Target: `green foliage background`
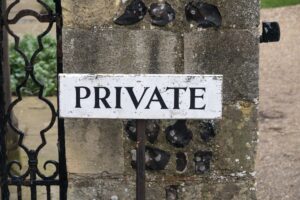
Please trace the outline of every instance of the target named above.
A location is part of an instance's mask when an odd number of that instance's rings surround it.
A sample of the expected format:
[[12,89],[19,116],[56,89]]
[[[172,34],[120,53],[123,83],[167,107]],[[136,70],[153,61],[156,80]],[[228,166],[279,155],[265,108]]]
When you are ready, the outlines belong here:
[[[56,40],[48,36],[43,39],[44,50],[39,53],[35,61],[34,70],[35,77],[45,86],[44,91],[44,96],[56,95],[57,88],[56,71]],[[9,59],[11,70],[11,88],[13,93],[17,92],[16,91],[16,87],[22,83],[25,77],[25,71],[24,67],[25,63],[23,59],[18,52],[14,51],[14,43],[11,43],[9,49]],[[26,55],[30,59],[34,52],[38,47],[38,43],[36,38],[30,35],[26,35],[20,42],[20,48]],[[22,93],[25,95],[33,95],[39,93],[39,87],[36,86],[30,78],[27,83],[26,87],[22,88]]]
[[54,0],[44,0],[45,3],[54,11],[55,11],[55,5]]
[[261,0],[261,7],[264,8],[271,8],[284,6],[293,5],[300,4],[300,0]]

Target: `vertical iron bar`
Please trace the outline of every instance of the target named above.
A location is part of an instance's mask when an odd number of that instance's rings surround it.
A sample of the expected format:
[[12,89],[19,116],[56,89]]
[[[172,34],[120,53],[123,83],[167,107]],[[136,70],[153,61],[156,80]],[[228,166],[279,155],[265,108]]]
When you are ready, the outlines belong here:
[[47,200],[51,200],[51,189],[50,185],[47,185],[46,188],[47,196]]
[[30,186],[31,196],[31,200],[37,200],[37,187],[36,183],[37,177],[36,173],[38,164],[37,155],[36,151],[32,150],[30,150],[28,156],[28,164],[30,171]]
[[136,199],[139,200],[145,200],[145,136],[146,124],[146,120],[137,120],[137,125],[136,123],[137,129],[137,156],[136,160],[137,164],[136,173]]
[[22,187],[23,186],[19,185],[18,184],[17,189],[18,200],[22,200]]
[[[64,119],[60,118],[59,117],[60,104],[59,103],[59,95],[57,92],[57,102],[58,130],[58,135],[59,157],[59,167],[60,189],[60,200],[67,200],[67,194],[68,182],[67,173],[66,160],[65,139],[65,134]],[[63,72],[63,61],[62,40],[62,30],[63,24],[62,13],[61,0],[55,0],[56,18],[56,28],[57,50],[57,81],[58,79],[58,75]],[[59,80],[58,83],[59,85]]]
[[6,101],[5,92],[5,77],[5,67],[8,67],[7,52],[4,52],[8,50],[7,43],[7,37],[6,32],[4,29],[4,19],[3,21],[4,12],[6,8],[6,0],[0,0],[0,55],[0,178],[1,194],[2,200],[5,200],[9,199],[9,193],[7,181],[6,164],[6,141],[5,137],[6,133],[6,125],[5,127],[6,121],[5,123],[6,117],[5,119],[6,108],[5,99]]
[[36,176],[37,175],[33,172],[31,172],[30,179],[31,183],[30,186],[31,196],[31,200],[37,200],[37,188],[35,184]]

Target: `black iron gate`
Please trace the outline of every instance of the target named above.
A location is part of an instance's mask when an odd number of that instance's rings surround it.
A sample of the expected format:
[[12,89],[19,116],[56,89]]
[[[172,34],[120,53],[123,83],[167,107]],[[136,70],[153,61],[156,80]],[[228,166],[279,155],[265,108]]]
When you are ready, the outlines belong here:
[[[56,110],[54,106],[47,98],[43,96],[44,85],[35,77],[35,68],[34,64],[37,56],[44,49],[42,40],[51,30],[56,25],[57,53],[57,74],[62,72],[63,68],[62,59],[62,19],[61,0],[54,0],[55,4],[55,12],[42,0],[35,0],[46,10],[46,14],[42,14],[34,10],[28,9],[21,10],[13,17],[9,18],[10,11],[17,6],[21,0],[13,0],[11,4],[6,7],[6,0],[0,0],[2,6],[0,10],[1,21],[0,34],[1,49],[0,56],[1,60],[0,69],[0,124],[1,128],[0,139],[0,162],[1,194],[2,200],[6,200],[10,199],[10,188],[16,188],[18,200],[22,200],[22,189],[25,187],[30,188],[30,195],[32,200],[37,199],[37,189],[44,189],[46,198],[44,199],[51,199],[51,191],[52,187],[59,187],[59,196],[61,200],[67,199],[67,177],[65,151],[64,123],[63,119],[58,118],[59,103]],[[35,85],[39,87],[39,92],[37,96],[40,100],[46,103],[51,113],[51,120],[46,128],[40,131],[41,142],[36,149],[31,149],[22,142],[26,133],[21,130],[13,123],[12,112],[16,105],[22,101],[22,95],[21,91],[27,84],[30,79]],[[13,102],[6,102],[4,84],[5,80],[10,79],[3,72],[9,67],[4,57],[8,50],[6,45],[7,41],[6,32],[14,39],[14,48],[24,60],[24,68],[25,78],[21,84],[17,86],[15,93],[17,97]],[[37,36],[38,47],[31,57],[26,56],[26,52],[23,52],[20,48],[20,38],[17,34],[13,32],[10,26],[17,23],[20,19],[27,16],[35,17],[41,23],[46,23],[48,27],[44,32]],[[54,126],[57,120],[58,130],[58,161],[50,160],[46,161],[43,165],[45,170],[50,165],[56,169],[51,175],[47,175],[40,170],[38,166],[38,160],[39,154],[43,148],[48,144],[45,136],[50,129]],[[13,171],[13,168],[22,168],[20,161],[18,160],[9,161],[7,158],[6,141],[7,130],[9,126],[18,137],[18,147],[25,152],[28,159],[28,165],[24,173]],[[30,112],[27,116],[30,117]]]

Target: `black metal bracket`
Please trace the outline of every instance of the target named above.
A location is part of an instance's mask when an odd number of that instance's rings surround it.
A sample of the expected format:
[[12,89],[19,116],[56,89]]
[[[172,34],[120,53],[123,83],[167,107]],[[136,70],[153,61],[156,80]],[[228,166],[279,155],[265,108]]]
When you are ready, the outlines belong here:
[[280,31],[280,26],[278,22],[263,22],[262,25],[262,35],[260,37],[260,43],[278,42],[280,41],[281,32]]
[[136,129],[137,127],[137,156],[136,160],[137,164],[136,173],[136,200],[145,200],[145,138],[146,124],[146,120],[137,120]]

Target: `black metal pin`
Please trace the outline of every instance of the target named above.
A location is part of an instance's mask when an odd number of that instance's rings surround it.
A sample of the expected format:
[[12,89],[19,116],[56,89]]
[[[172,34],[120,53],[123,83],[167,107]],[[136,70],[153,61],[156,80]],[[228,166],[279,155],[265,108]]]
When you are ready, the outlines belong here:
[[136,124],[137,128],[137,152],[136,163],[137,161],[136,170],[136,199],[139,200],[145,200],[145,140],[146,124],[146,120],[137,120]]

